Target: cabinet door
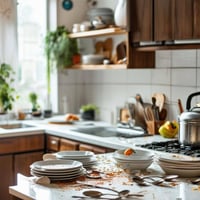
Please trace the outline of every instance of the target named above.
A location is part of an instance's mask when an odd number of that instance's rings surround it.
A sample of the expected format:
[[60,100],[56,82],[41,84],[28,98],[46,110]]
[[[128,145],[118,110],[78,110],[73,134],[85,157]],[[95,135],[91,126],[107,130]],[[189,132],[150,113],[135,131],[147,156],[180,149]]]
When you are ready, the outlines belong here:
[[173,38],[173,5],[172,0],[154,0],[154,40],[157,41],[172,40]]
[[13,161],[12,163],[13,158],[12,155],[7,155],[5,156],[0,156],[0,175],[1,179],[0,184],[0,199],[5,200],[11,200],[11,196],[9,194],[8,187],[14,184],[13,177]]
[[30,166],[33,162],[40,161],[42,160],[43,152],[43,151],[41,152],[35,152],[19,154],[14,155],[14,180],[16,185],[17,172],[18,173],[20,173],[26,176],[30,176],[31,175],[30,172]]
[[174,10],[175,8],[174,15],[174,39],[179,40],[192,39],[193,37],[193,24],[194,17],[193,0],[175,0],[175,5]]
[[194,39],[199,39],[200,37],[200,27],[199,29],[200,25],[200,1],[198,0],[194,0],[194,33],[193,35]]
[[4,154],[13,153],[30,151],[39,150],[43,150],[44,148],[44,135],[42,134],[38,134],[40,135],[31,135],[15,137],[2,138],[0,141],[0,154]]
[[59,151],[60,147],[60,138],[55,136],[47,135],[46,136],[46,151],[49,152],[55,152]]
[[152,41],[153,39],[153,17],[153,0],[128,0],[128,25],[130,30],[131,36],[131,40],[132,42],[147,41]]
[[69,151],[72,150],[70,151],[74,150],[78,150],[79,148],[79,143],[71,140],[64,139],[60,139],[60,151],[67,150]]

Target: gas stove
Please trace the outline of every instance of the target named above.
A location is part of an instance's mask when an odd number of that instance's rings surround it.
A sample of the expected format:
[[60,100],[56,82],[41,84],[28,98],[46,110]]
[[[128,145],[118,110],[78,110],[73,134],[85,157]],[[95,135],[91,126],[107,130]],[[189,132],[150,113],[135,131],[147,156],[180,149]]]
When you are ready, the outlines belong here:
[[173,141],[155,142],[140,145],[136,145],[138,146],[142,148],[143,148],[156,151],[162,152],[173,153],[185,155],[196,157],[200,157],[200,147],[196,147],[188,145],[183,145],[178,142],[178,140],[173,140]]

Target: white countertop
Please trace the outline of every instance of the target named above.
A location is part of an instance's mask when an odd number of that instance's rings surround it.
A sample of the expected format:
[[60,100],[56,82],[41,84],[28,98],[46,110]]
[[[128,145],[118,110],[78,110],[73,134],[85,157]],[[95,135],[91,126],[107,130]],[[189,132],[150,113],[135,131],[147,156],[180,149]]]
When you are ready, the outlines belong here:
[[[95,184],[112,188],[120,191],[124,189],[129,189],[131,193],[139,193],[144,195],[144,197],[136,198],[135,199],[147,200],[199,200],[200,192],[200,186],[190,184],[190,179],[179,179],[178,177],[176,184],[173,184],[172,187],[164,187],[152,185],[153,186],[139,186],[131,180],[131,175],[123,172],[118,172],[112,176],[107,179],[83,179],[81,180],[90,183]],[[82,192],[91,188],[86,186],[82,186],[76,183],[75,181],[71,182],[54,183],[45,185],[35,184],[37,183],[33,182],[31,177],[25,177],[19,174],[18,177],[18,184],[9,188],[10,193],[15,196],[22,199],[26,200],[30,200],[34,199],[39,200],[69,200],[74,199],[71,195],[78,195],[83,196]],[[148,169],[149,173],[157,174],[161,174],[163,173],[157,164],[153,163]],[[99,189],[95,188],[94,190],[98,190],[104,193],[112,193],[111,191]],[[99,155],[105,159],[107,154]],[[134,199],[131,197],[125,199]],[[105,163],[108,163],[107,158]],[[107,164],[112,166],[113,164]]]
[[[169,140],[157,135],[145,137],[132,138],[112,137],[101,137],[72,131],[71,129],[74,125],[61,125],[49,124],[47,120],[31,120],[29,121],[24,121],[23,123],[34,126],[33,129],[35,128],[35,133],[38,131],[49,134],[83,142],[110,148],[118,149],[128,147],[132,147],[138,144],[144,144],[149,143],[153,141],[164,141]],[[189,179],[180,179],[177,185],[171,188],[161,187],[156,186],[144,187],[139,186],[135,183],[130,183],[127,177],[123,177],[121,180],[119,177],[114,179],[107,182],[103,183],[103,185],[114,188],[118,190],[126,189],[130,189],[131,192],[144,192],[145,196],[144,198],[140,198],[138,199],[153,200],[191,200],[195,200],[199,199],[200,193],[200,186],[190,184]],[[34,199],[39,200],[61,200],[72,199],[71,196],[74,195],[82,195],[83,189],[78,189],[72,184],[67,183],[46,185],[47,186],[36,184],[30,181],[30,178],[25,177],[18,175],[18,185],[10,187],[10,191],[13,195],[26,200]],[[8,131],[8,132],[1,133],[0,137],[7,137],[15,135],[15,136],[23,134],[30,134],[27,130],[21,133],[20,131],[13,133]],[[148,170],[154,173],[164,173],[157,164],[152,164]],[[34,130],[30,132],[34,135]],[[93,182],[98,180],[92,180]]]
[[[72,130],[74,126],[69,124],[61,124],[63,125],[57,124],[51,124],[47,122],[52,119],[45,119],[47,120],[42,120],[34,121],[36,120],[25,121],[24,123],[29,125],[36,126],[41,130],[43,130],[48,134],[49,134],[74,140],[104,147],[116,149],[120,149],[126,147],[132,147],[136,145],[134,144],[143,144],[150,143],[154,141],[165,141],[169,140],[159,135],[140,137],[129,138],[121,137],[101,137],[90,134],[80,133]],[[97,122],[95,123],[100,123],[106,126],[107,125],[108,127],[108,124],[103,122]]]

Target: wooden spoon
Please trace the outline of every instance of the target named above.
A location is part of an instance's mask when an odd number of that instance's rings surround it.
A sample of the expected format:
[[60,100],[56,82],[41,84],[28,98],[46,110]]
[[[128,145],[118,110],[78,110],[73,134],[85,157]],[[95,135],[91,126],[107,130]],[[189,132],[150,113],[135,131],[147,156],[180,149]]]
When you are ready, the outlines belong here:
[[156,101],[156,106],[160,107],[159,108],[160,113],[162,109],[163,109],[166,97],[165,96],[163,93],[154,93],[152,97],[155,97]]

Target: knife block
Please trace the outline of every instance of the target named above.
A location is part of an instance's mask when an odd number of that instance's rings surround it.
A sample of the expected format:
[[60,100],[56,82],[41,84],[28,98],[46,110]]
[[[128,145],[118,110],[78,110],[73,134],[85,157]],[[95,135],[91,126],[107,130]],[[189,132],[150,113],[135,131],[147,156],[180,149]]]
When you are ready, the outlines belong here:
[[148,134],[152,135],[159,134],[158,129],[159,131],[159,129],[165,122],[165,120],[159,120],[157,121],[146,121],[147,129]]

